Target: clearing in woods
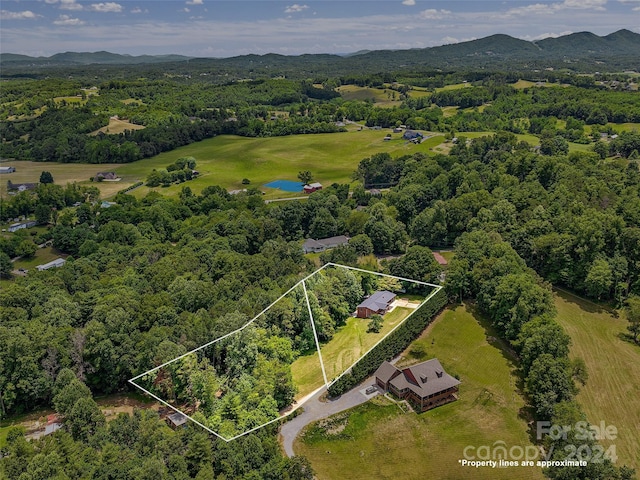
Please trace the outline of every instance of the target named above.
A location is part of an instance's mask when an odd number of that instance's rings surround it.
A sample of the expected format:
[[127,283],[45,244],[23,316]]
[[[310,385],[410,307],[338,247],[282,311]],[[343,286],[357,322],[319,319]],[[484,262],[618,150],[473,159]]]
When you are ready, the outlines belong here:
[[597,426],[602,421],[617,428],[618,434],[615,440],[601,442],[605,449],[614,444],[618,458],[616,465],[626,464],[636,469],[640,469],[640,391],[640,347],[627,341],[624,337],[628,323],[625,317],[575,295],[560,290],[556,291],[555,303],[558,313],[557,320],[571,338],[570,358],[583,358],[587,368],[588,378],[585,386],[581,386],[577,399],[585,412],[590,423]]
[[402,355],[398,365],[402,366],[437,357],[448,372],[461,380],[459,400],[421,414],[407,413],[384,398],[370,401],[349,411],[309,426],[294,445],[295,453],[308,457],[319,479],[347,478],[356,479],[414,479],[433,478],[457,480],[461,478],[488,479],[543,479],[541,469],[537,467],[522,467],[516,471],[512,469],[469,469],[459,465],[458,460],[464,457],[463,450],[468,446],[479,447],[485,445],[491,448],[498,439],[508,446],[532,444],[528,435],[527,418],[523,416],[525,402],[518,387],[517,366],[511,352],[497,337],[486,320],[467,305],[445,310]]

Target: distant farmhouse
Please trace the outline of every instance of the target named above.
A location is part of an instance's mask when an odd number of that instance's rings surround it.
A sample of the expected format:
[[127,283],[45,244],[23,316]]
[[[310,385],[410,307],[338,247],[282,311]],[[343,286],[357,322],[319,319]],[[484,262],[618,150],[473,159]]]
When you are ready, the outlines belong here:
[[461,382],[445,372],[438,359],[432,359],[427,361],[401,370],[390,363],[385,361],[375,372],[376,384],[386,392],[390,392],[397,397],[408,401],[417,411],[422,412],[453,401],[457,400],[458,386]]
[[424,137],[422,133],[412,130],[407,130],[403,135],[403,139],[411,141],[415,141],[418,140],[418,141]]
[[376,291],[357,306],[357,318],[369,318],[375,314],[383,315],[389,311],[393,302],[397,296],[393,293],[385,290],[386,291]]
[[12,173],[16,171],[16,168],[12,166],[8,166],[10,167],[0,167],[0,174],[7,174]]
[[118,178],[117,174],[114,172],[99,172],[94,176],[94,180],[96,181],[105,180],[109,180],[114,181],[112,180],[117,180]]
[[66,260],[62,258],[58,258],[54,260],[45,264],[39,265],[36,268],[40,271],[49,270],[47,269],[61,267],[66,263]]
[[38,183],[28,183],[14,184],[9,179],[7,183],[8,189],[9,190],[18,190],[16,191],[22,192],[28,190],[34,190],[38,187]]
[[343,235],[339,235],[341,236],[337,236],[321,239],[315,240],[311,238],[306,239],[302,247],[305,254],[310,253],[317,253],[322,252],[330,248],[334,248],[341,245],[348,245],[349,238]]
[[14,232],[21,229],[24,229],[33,227],[37,225],[36,221],[29,220],[29,221],[15,223],[9,226],[8,229],[9,232]]
[[317,182],[305,185],[304,185],[303,189],[304,193],[305,193],[309,194],[322,189],[322,184],[321,184]]

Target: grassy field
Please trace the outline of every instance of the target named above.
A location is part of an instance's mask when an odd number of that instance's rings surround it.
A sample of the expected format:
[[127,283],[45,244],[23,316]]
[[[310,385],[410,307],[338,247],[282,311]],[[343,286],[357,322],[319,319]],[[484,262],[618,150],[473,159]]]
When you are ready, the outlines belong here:
[[435,88],[436,92],[451,90],[454,90],[464,88],[468,88],[472,87],[472,83],[464,82],[462,83],[447,85],[443,87]]
[[452,251],[442,251],[438,252],[448,261],[446,262],[451,262],[455,255],[455,252],[451,250]]
[[[327,378],[329,382],[350,367],[367,351],[405,318],[412,310],[407,308],[396,308],[391,312],[385,315],[382,330],[378,333],[368,333],[367,328],[370,321],[351,317],[347,319],[346,324],[335,333],[331,341],[321,346],[321,353]],[[314,351],[295,360],[291,367],[294,382],[298,388],[297,400],[301,398],[324,384],[318,353]]]
[[[417,145],[406,142],[398,135],[391,141],[383,141],[386,131],[363,130],[351,132],[328,134],[313,134],[266,138],[250,138],[226,135],[202,141],[134,163],[119,166],[115,171],[124,178],[144,178],[154,168],[164,168],[183,155],[196,157],[200,177],[185,184],[155,189],[161,193],[170,196],[176,196],[183,186],[187,185],[196,193],[206,186],[216,184],[228,189],[247,188],[241,184],[242,178],[248,178],[252,185],[260,187],[264,184],[276,179],[297,180],[298,171],[311,170],[315,180],[327,185],[334,182],[351,183],[351,175],[355,171],[360,160],[375,153],[386,152],[397,155],[419,152],[429,153],[430,141]],[[266,189],[265,199],[282,197],[282,191]],[[149,191],[149,187],[142,187],[133,191],[138,196],[143,196]]]
[[[297,439],[294,448],[296,453],[308,457],[319,479],[347,478],[354,479],[415,479],[432,478],[457,480],[463,478],[486,479],[543,479],[541,470],[536,467],[471,469],[458,465],[466,446],[493,446],[496,441],[504,441],[507,447],[530,445],[526,420],[519,415],[525,404],[516,386],[518,381],[511,355],[503,346],[481,318],[477,317],[470,308],[461,306],[444,312],[404,354],[407,362],[416,362],[436,356],[451,375],[459,375],[461,382],[458,401],[421,414],[404,413],[396,406],[381,399],[355,408],[338,418],[345,427],[333,425],[328,431],[310,426],[308,435]],[[417,356],[418,347],[423,351]]]
[[640,386],[640,347],[627,342],[621,335],[626,332],[627,322],[625,318],[588,301],[567,293],[559,291],[555,299],[559,322],[572,339],[570,356],[581,358],[585,361],[589,377],[585,386],[581,388],[577,398],[592,424],[597,425],[602,421],[617,428],[619,436],[615,440],[601,442],[606,448],[615,443],[618,458],[617,465],[626,464],[640,470]]
[[[336,89],[344,99],[350,101],[355,100],[359,101],[372,100],[376,106],[385,107],[399,106],[402,102],[399,100],[400,94],[390,89],[386,89],[366,87],[362,87],[355,85],[343,85]],[[393,100],[393,96],[394,92],[397,100]]]
[[623,123],[619,124],[613,123],[609,123],[606,125],[612,127],[615,131],[619,132],[630,131],[640,132],[640,123]]
[[347,320],[346,325],[340,328],[331,341],[321,346],[321,352],[326,373],[329,382],[346,371],[374,345],[407,317],[413,310],[409,308],[398,307],[383,316],[384,322],[379,333],[367,332],[369,320],[351,317]]
[[52,247],[47,247],[43,248],[38,248],[33,258],[27,259],[21,259],[14,262],[14,268],[23,268],[29,270],[35,270],[36,266],[42,264],[47,263],[59,257],[67,257],[60,252]]
[[103,127],[91,133],[90,135],[96,135],[101,132],[107,134],[119,134],[124,132],[127,130],[140,130],[145,128],[144,126],[131,123],[129,121],[115,118],[110,118],[108,125]]
[[118,191],[134,183],[137,179],[129,177],[124,178],[119,182],[106,182],[94,183],[90,182],[90,178],[100,171],[114,171],[123,164],[98,164],[63,163],[45,162],[16,161],[12,162],[4,162],[3,165],[12,166],[16,166],[16,172],[10,174],[2,175],[0,186],[0,195],[6,196],[6,181],[10,180],[14,183],[38,183],[42,171],[50,171],[56,184],[63,185],[75,182],[85,185],[92,185],[98,187],[102,194],[103,198],[114,194]]
[[443,115],[445,117],[449,117],[454,116],[457,112],[459,108],[460,107],[454,106],[449,106],[445,107],[442,107]]
[[291,366],[293,381],[298,390],[295,396],[296,402],[325,384],[321,366],[316,349],[314,353],[301,356],[296,359]]
[[547,87],[545,88],[562,86],[564,87],[569,86],[566,84],[560,85],[556,83],[551,83],[543,82],[539,85],[535,82],[520,79],[517,83],[511,84],[515,89],[521,89],[533,87]]

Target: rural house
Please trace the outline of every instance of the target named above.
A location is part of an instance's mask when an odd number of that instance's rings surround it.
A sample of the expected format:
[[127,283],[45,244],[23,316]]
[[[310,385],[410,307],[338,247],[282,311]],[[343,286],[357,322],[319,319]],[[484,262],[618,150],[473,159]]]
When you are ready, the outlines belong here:
[[407,130],[403,135],[403,139],[408,140],[412,140],[419,139],[423,138],[423,134],[419,132],[412,130]]
[[15,167],[11,166],[7,167],[2,166],[4,167],[0,167],[0,174],[7,174],[12,173],[16,171]]
[[40,271],[48,270],[48,269],[56,267],[56,268],[59,267],[63,266],[66,262],[66,260],[62,258],[58,258],[54,260],[45,264],[39,265],[36,268]]
[[375,373],[376,384],[386,392],[390,392],[397,397],[408,401],[417,411],[422,412],[453,401],[457,400],[458,386],[461,382],[445,372],[439,360],[435,358],[403,369],[399,369],[387,361],[383,362]]
[[9,226],[8,231],[10,232],[14,232],[18,230],[23,229],[30,228],[36,226],[37,222],[32,220],[27,220],[29,221],[15,223]]
[[308,184],[303,187],[303,192],[309,194],[322,189],[322,184],[316,182],[314,183]]
[[8,189],[9,190],[18,190],[16,191],[22,192],[28,190],[34,190],[38,187],[38,183],[28,183],[14,184],[9,179],[7,183]]
[[393,292],[386,291],[376,291],[357,306],[357,312],[356,316],[359,318],[370,318],[373,314],[378,314],[382,315],[389,311],[396,296]]
[[186,427],[187,420],[187,416],[179,412],[176,412],[167,416],[167,422],[169,426],[175,429],[179,427]]
[[302,246],[304,254],[311,253],[317,253],[322,252],[330,248],[334,248],[341,245],[348,245],[349,238],[343,235],[339,235],[341,236],[337,236],[321,239],[315,240],[311,238],[306,239]]
[[114,172],[100,172],[95,175],[94,179],[95,181],[104,180],[115,180],[118,178],[116,173]]

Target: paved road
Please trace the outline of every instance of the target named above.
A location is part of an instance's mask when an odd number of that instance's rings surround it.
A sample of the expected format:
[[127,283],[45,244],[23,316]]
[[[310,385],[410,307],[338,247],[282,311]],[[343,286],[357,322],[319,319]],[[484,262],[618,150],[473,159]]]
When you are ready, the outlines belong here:
[[287,456],[291,457],[295,454],[293,450],[293,443],[295,439],[305,426],[317,420],[322,419],[364,403],[374,396],[378,395],[382,392],[379,390],[369,395],[365,395],[365,390],[370,386],[375,384],[375,378],[372,376],[346,393],[335,399],[323,401],[318,400],[327,391],[324,387],[303,404],[303,413],[292,420],[282,425],[280,432],[284,449]]

